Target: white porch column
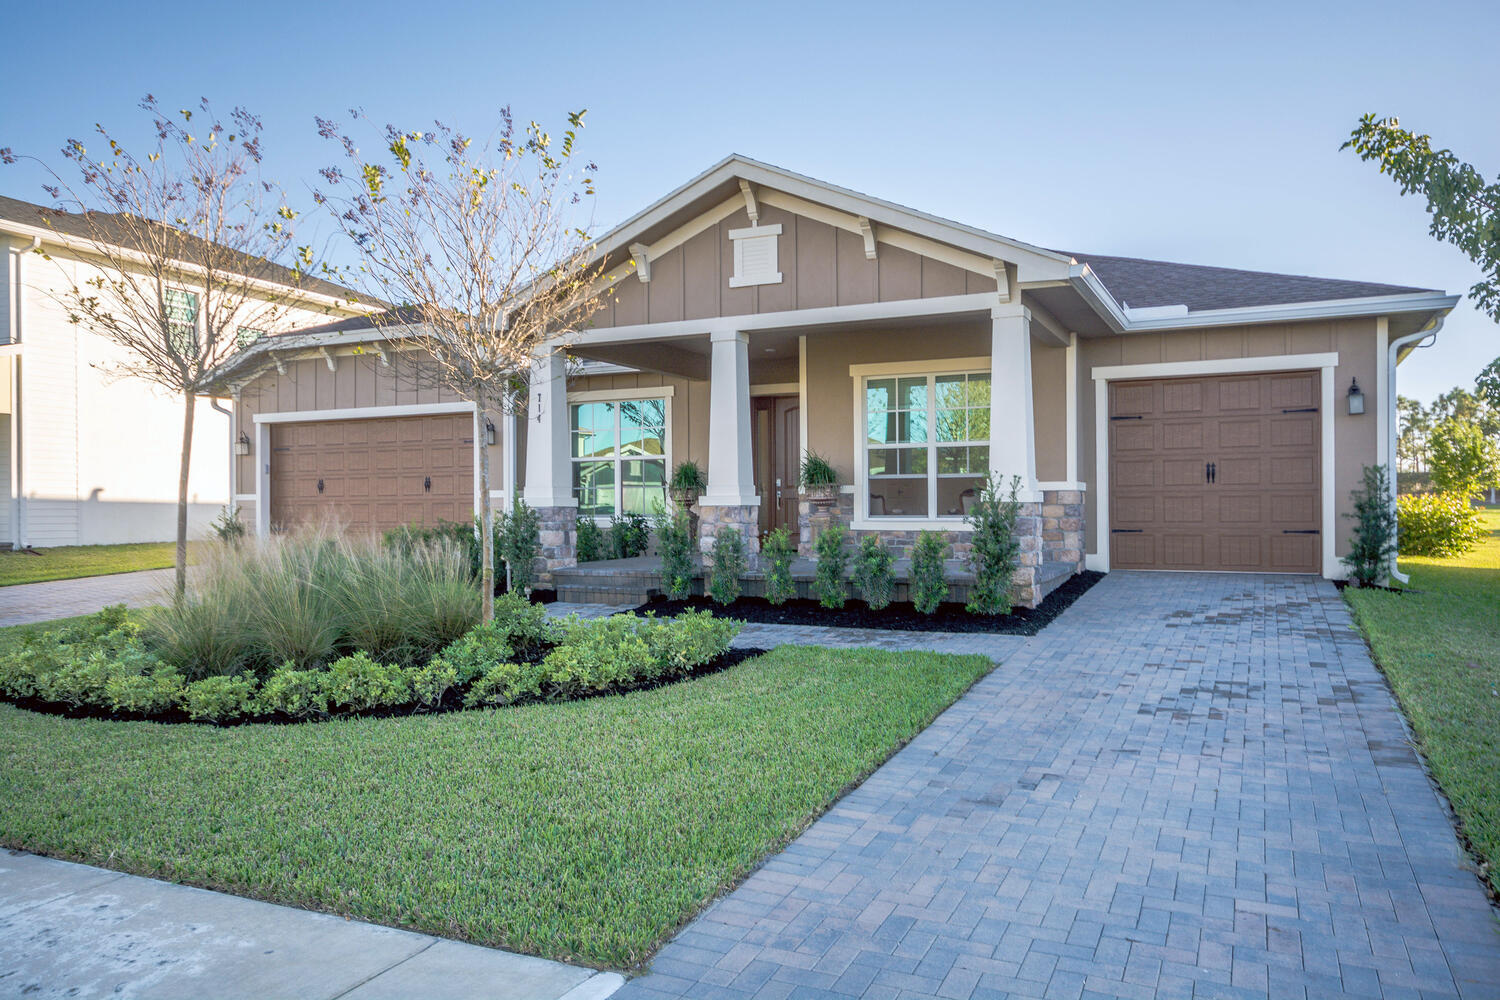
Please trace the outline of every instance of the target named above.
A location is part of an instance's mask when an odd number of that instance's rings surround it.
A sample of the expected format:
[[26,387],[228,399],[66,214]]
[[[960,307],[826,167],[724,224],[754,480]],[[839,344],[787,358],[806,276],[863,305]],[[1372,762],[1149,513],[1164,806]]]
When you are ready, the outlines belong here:
[[1016,302],[997,305],[992,310],[990,469],[1006,486],[1015,474],[1022,478],[1018,499],[1024,503],[1041,500],[1037,489],[1030,339],[1030,312]]
[[526,470],[524,501],[533,508],[573,507],[577,505],[572,493],[568,412],[566,388],[566,359],[560,351],[550,351],[533,359],[528,402]]
[[760,501],[754,486],[748,363],[748,334],[732,330],[717,330],[712,334],[710,420],[707,490],[699,502],[703,506],[758,506]]

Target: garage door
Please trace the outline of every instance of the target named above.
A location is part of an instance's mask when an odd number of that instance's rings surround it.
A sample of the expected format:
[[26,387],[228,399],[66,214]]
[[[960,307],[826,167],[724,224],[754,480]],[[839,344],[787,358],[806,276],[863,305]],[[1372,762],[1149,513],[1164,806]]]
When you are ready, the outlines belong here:
[[1320,507],[1320,374],[1314,371],[1181,379],[1111,382],[1109,395],[1110,499],[1110,565],[1122,569],[1205,570],[1316,573],[1321,566]]
[[405,523],[436,524],[439,520],[467,522],[473,517],[473,417],[462,413],[400,418],[358,419],[271,425],[271,521],[277,529],[328,518],[353,531],[382,531]]

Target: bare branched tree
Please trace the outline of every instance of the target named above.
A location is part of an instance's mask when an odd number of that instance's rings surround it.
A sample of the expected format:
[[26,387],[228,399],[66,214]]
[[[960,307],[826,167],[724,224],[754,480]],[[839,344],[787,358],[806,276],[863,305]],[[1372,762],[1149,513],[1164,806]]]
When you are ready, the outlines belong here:
[[[106,374],[144,379],[182,397],[184,409],[177,506],[175,593],[180,597],[185,590],[188,490],[196,400],[210,372],[241,347],[285,326],[292,307],[305,307],[305,286],[316,282],[325,293],[331,286],[310,277],[313,251],[296,245],[293,225],[297,217],[279,188],[260,177],[262,123],[243,108],[235,108],[227,125],[216,117],[206,98],[197,109],[169,114],[149,95],[139,104],[154,128],[154,144],[143,158],[134,154],[103,125],[94,126],[104,151],[91,151],[80,139],[69,139],[61,151],[71,181],[39,159],[0,149],[0,161],[34,160],[46,170],[54,183],[43,185],[56,204],[38,217],[75,256],[70,267],[58,262],[66,280],[52,294],[74,323],[123,347],[125,355]],[[37,252],[52,260],[44,245]]]
[[[559,348],[567,332],[581,327],[602,302],[597,288],[600,271],[586,227],[575,222],[583,195],[593,195],[594,164],[575,161],[575,145],[584,114],[571,114],[559,142],[533,120],[518,134],[508,108],[488,140],[480,143],[440,122],[427,132],[388,126],[376,133],[381,151],[367,159],[351,135],[334,122],[318,118],[319,134],[338,143],[346,162],[320,171],[328,186],[314,196],[328,206],[360,256],[359,274],[351,278],[376,298],[402,307],[372,318],[399,349],[411,350],[421,362],[401,366],[404,378],[442,387],[474,405],[474,440],[484,442],[488,409],[510,415],[524,408],[531,365],[537,355]],[[494,558],[488,448],[480,446],[478,523],[480,527],[485,621],[493,618]]]

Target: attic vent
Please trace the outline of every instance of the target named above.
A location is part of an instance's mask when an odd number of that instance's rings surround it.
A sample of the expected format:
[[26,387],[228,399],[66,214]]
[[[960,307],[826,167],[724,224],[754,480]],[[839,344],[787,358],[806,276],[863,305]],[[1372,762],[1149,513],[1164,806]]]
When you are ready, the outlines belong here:
[[778,241],[782,228],[780,224],[729,230],[728,234],[734,246],[734,272],[729,281],[730,287],[739,287],[780,283],[783,277],[778,269]]

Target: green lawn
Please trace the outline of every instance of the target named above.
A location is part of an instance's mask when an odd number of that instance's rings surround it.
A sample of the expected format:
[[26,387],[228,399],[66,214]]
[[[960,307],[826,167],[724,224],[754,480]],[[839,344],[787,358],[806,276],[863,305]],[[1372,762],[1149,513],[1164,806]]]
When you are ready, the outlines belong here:
[[1403,558],[1400,567],[1411,576],[1411,591],[1403,594],[1351,589],[1343,591],[1394,689],[1436,777],[1458,813],[1461,826],[1484,864],[1491,887],[1500,892],[1500,509],[1484,511],[1489,538],[1470,554],[1455,559]]
[[0,705],[0,843],[12,847],[570,961],[625,968],[639,963],[701,906],[790,839],[992,667],[983,657],[784,647],[726,671],[649,691],[569,703],[436,715],[229,728],[63,719]]
[[58,547],[33,550],[38,553],[0,551],[0,586],[87,577],[169,567],[175,564],[175,543],[152,543]]

